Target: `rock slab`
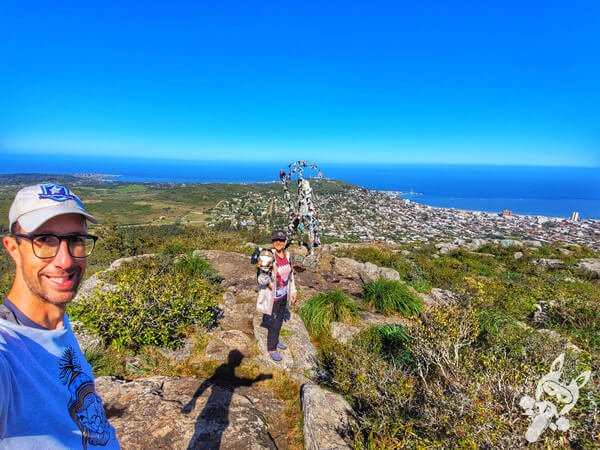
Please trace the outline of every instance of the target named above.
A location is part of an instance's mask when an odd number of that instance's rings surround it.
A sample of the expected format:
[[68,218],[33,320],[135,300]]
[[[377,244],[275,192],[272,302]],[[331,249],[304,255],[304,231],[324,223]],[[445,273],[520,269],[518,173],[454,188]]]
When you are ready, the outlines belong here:
[[348,442],[353,416],[352,410],[347,402],[338,394],[329,392],[314,384],[305,384],[302,389],[302,406],[304,414],[304,429],[305,449],[310,450],[335,450],[350,449]]
[[589,273],[594,278],[600,278],[600,258],[586,258],[588,259],[583,259],[578,263],[577,267]]
[[277,448],[267,429],[267,426],[261,414],[248,398],[226,387],[222,387],[205,380],[189,377],[153,377],[127,382],[108,377],[99,377],[96,381],[97,391],[103,400],[108,419],[115,428],[122,448],[127,449],[229,449],[266,449],[273,450]]

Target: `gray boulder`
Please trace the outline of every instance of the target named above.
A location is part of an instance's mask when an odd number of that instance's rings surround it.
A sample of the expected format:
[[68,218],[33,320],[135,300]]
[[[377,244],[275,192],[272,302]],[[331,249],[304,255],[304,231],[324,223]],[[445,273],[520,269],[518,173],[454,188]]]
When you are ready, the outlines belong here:
[[352,409],[342,396],[326,391],[317,385],[307,384],[302,387],[302,407],[304,415],[304,431],[305,449],[310,450],[339,450],[351,448],[347,441],[352,422],[354,421]]
[[525,240],[524,243],[525,244],[531,247],[538,248],[542,247],[543,245],[543,243],[539,241],[535,240]]
[[355,336],[364,328],[358,325],[354,325],[338,322],[332,322],[331,325],[331,336],[339,342],[346,344],[350,343]]
[[499,245],[504,248],[515,247],[521,247],[523,246],[523,242],[518,240],[510,239],[503,239],[499,241]]
[[458,298],[456,294],[451,291],[437,288],[432,288],[429,294],[421,293],[418,294],[423,300],[426,305],[431,306],[442,306],[452,304],[456,302]]
[[379,279],[380,274],[379,267],[374,264],[369,262],[365,262],[362,267],[362,271],[360,273],[361,278],[365,283]]
[[447,254],[458,249],[459,247],[458,245],[450,243],[439,243],[435,246],[441,255],[442,254]]
[[385,267],[380,267],[379,270],[379,276],[382,278],[392,280],[400,280],[400,276],[398,272],[394,269]]
[[194,250],[193,254],[198,256],[210,262],[213,268],[217,270],[223,279],[221,285],[223,289],[234,294],[238,303],[244,303],[257,300],[255,296],[256,288],[256,267],[250,263],[250,257],[239,253],[217,250]]
[[358,275],[363,284],[382,278],[385,279],[399,280],[401,275],[393,268],[379,267],[371,262],[362,263],[349,258],[344,258],[334,257],[332,263],[333,267],[339,276],[348,278],[352,278]]
[[483,247],[485,245],[489,243],[490,242],[484,239],[473,239],[471,242],[464,244],[464,247],[472,251],[477,251]]
[[541,259],[534,260],[533,263],[540,266],[551,268],[559,268],[564,266],[564,262],[563,261],[559,259],[545,258],[539,258]]
[[600,258],[586,258],[588,259],[583,259],[578,263],[577,268],[578,268],[589,274],[594,278],[600,278]]
[[350,276],[352,277],[358,275],[364,271],[364,264],[350,258],[340,257],[335,257],[332,261],[332,266],[336,273],[342,276]]

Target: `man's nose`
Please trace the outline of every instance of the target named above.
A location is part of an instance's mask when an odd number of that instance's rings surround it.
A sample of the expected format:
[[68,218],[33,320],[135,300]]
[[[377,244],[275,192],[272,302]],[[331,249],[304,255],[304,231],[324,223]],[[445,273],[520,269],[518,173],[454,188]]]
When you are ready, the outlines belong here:
[[70,255],[68,246],[68,242],[62,239],[59,245],[58,251],[53,260],[54,265],[60,267],[64,268],[71,267],[74,263],[74,258]]

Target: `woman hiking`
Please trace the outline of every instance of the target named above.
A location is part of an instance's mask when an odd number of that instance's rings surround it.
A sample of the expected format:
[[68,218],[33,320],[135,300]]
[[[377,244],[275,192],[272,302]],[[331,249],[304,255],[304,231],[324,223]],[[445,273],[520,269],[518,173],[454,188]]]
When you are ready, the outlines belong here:
[[288,347],[280,341],[280,333],[285,314],[287,310],[288,299],[291,304],[295,304],[297,299],[297,293],[289,253],[285,250],[287,239],[285,232],[281,230],[277,230],[272,233],[271,237],[274,250],[274,263],[273,272],[275,275],[275,283],[260,288],[269,290],[268,295],[272,296],[273,304],[267,336],[267,349],[272,359],[278,362],[283,359],[278,350],[284,350]]

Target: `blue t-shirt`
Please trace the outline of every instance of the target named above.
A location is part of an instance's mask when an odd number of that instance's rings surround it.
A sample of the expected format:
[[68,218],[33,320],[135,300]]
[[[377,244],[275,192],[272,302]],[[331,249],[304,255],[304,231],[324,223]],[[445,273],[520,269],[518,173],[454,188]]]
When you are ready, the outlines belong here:
[[7,307],[15,316],[15,320],[0,319],[0,449],[119,449],[115,431],[106,418],[101,400],[95,391],[93,373],[78,344],[65,314],[63,328],[53,330],[25,325],[18,309],[12,303]]

